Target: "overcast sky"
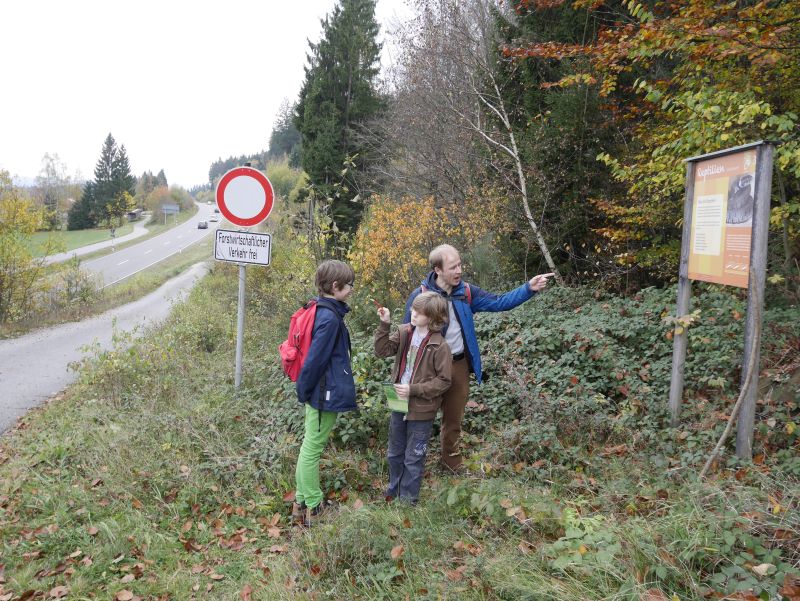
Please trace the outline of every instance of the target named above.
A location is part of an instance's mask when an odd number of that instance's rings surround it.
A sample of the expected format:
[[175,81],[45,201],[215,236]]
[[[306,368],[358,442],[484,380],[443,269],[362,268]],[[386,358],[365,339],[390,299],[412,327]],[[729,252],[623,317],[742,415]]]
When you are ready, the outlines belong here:
[[[85,0],[4,0],[2,10],[0,118],[0,167],[23,179],[38,176],[44,153],[58,154],[72,177],[78,170],[84,178],[91,178],[107,133],[126,147],[134,175],[163,169],[170,183],[189,187],[207,182],[210,164],[218,159],[264,151],[282,99],[296,100],[303,79],[309,40],[319,40],[321,19],[331,12],[337,0],[228,0],[224,2],[200,2],[184,0],[141,0],[124,2]],[[411,13],[405,0],[377,0],[377,16],[383,32]]]

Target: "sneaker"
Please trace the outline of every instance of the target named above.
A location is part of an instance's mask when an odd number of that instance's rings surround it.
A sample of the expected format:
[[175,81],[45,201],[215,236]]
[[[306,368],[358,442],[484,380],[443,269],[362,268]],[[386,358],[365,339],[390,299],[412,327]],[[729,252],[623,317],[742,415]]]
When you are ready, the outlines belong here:
[[292,505],[291,523],[294,525],[302,525],[304,522],[305,513],[307,508],[306,507],[305,502],[298,503],[294,502]]

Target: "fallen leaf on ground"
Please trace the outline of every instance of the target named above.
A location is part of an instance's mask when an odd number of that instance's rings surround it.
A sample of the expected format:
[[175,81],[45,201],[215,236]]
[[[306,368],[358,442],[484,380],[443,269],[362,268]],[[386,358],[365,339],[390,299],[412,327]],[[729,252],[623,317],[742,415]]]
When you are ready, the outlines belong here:
[[663,592],[658,589],[648,589],[640,596],[641,601],[669,601],[669,599]]
[[55,587],[49,591],[49,598],[60,599],[64,597],[68,594],[68,587],[63,585]]
[[394,560],[398,559],[399,557],[403,555],[404,551],[404,547],[402,545],[398,545],[394,547],[393,547],[390,554],[391,558]]

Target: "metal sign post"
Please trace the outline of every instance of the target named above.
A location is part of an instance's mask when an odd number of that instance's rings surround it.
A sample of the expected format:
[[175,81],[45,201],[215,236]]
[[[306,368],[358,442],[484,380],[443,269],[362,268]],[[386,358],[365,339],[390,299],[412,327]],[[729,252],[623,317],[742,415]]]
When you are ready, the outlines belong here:
[[[748,459],[752,458],[752,441],[758,381],[760,338],[763,309],[763,296],[766,274],[767,245],[774,146],[769,142],[762,141],[687,159],[686,188],[676,319],[680,320],[688,314],[691,298],[691,279],[749,288],[741,379],[742,395],[737,432],[736,456]],[[684,369],[687,346],[686,324],[677,323],[673,333],[674,346],[669,401],[672,427],[678,425],[684,385]]]
[[237,325],[237,335],[235,357],[235,388],[239,389],[242,378],[243,335],[245,318],[245,297],[246,275],[246,265],[239,265],[238,284],[238,302]]
[[[217,205],[225,218],[236,226],[249,227],[257,225],[266,219],[272,210],[274,197],[272,185],[266,176],[249,165],[235,168],[224,174],[217,185],[215,197]],[[216,231],[214,255],[216,260],[233,262],[239,265],[239,279],[236,350],[235,357],[235,388],[239,389],[242,379],[243,347],[245,307],[246,264],[269,265],[271,253],[271,238],[269,234],[223,230]]]
[[235,375],[235,387],[237,388],[241,385],[242,373],[243,338],[244,327],[246,274],[246,264],[253,264],[267,266],[271,259],[271,235],[267,233],[257,233],[241,231],[223,230],[217,229],[215,235],[214,255],[216,260],[236,263],[239,267],[239,279]]

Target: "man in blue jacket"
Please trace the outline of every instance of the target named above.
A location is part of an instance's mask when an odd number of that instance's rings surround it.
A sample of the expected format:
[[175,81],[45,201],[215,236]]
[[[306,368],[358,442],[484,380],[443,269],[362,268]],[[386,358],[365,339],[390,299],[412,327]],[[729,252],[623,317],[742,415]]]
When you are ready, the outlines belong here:
[[433,249],[429,256],[431,271],[420,287],[411,294],[406,304],[404,323],[409,323],[411,302],[424,290],[434,291],[442,295],[448,302],[450,318],[442,332],[452,352],[452,384],[442,401],[441,456],[443,465],[456,472],[461,469],[463,460],[459,446],[462,420],[469,394],[469,372],[474,372],[478,383],[482,383],[482,370],[480,353],[474,326],[473,313],[486,311],[495,312],[513,309],[531,298],[546,286],[548,278],[555,274],[550,273],[537,275],[519,287],[499,296],[463,282],[461,278],[462,266],[459,252],[452,246],[445,244]]

